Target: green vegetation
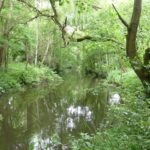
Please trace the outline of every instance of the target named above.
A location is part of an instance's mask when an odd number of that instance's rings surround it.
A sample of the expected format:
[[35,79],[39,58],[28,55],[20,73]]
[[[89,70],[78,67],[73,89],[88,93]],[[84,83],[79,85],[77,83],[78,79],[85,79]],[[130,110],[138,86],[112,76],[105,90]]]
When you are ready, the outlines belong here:
[[27,85],[35,86],[39,84],[44,82],[47,83],[52,86],[56,85],[62,81],[61,77],[60,77],[56,74],[50,69],[44,66],[41,67],[41,68],[29,65],[27,68],[26,65],[22,63],[13,64],[15,63],[9,65],[9,68],[7,72],[1,72],[0,75],[1,76],[0,81],[0,92],[1,94],[7,92],[8,92],[9,89],[14,89],[14,88],[18,89],[22,87],[23,86],[29,86]]
[[[84,100],[89,96],[90,102],[86,102],[94,105],[90,108],[96,107],[99,100],[98,94],[105,88],[108,92],[108,102],[110,97],[109,88],[119,94],[121,98],[121,104],[115,105],[107,105],[104,119],[94,131],[94,133],[90,134],[85,132],[76,137],[70,136],[67,142],[67,146],[75,150],[148,150],[150,146],[150,110],[149,112],[150,103],[150,23],[149,19],[150,15],[150,5],[149,0],[105,0],[33,0],[0,0],[0,103],[4,103],[1,99],[1,95],[7,98],[9,105],[1,108],[0,113],[0,134],[6,124],[11,129],[16,129],[16,124],[20,125],[27,124],[27,129],[32,123],[32,112],[29,111],[33,101],[26,98],[30,103],[25,105],[27,112],[27,119],[12,123],[13,117],[7,117],[7,112],[14,113],[13,111],[21,105],[25,96],[20,96],[21,101],[18,105],[14,102],[15,108],[8,107],[12,101],[14,101],[14,96],[7,97],[7,93],[14,91],[25,91],[28,87],[32,89],[38,87],[43,89],[43,84],[49,87],[48,91],[44,89],[39,95],[41,102],[36,104],[36,106],[33,110],[38,119],[43,115],[42,118],[47,117],[42,114],[45,110],[49,113],[51,110],[49,104],[43,97],[47,97],[43,93],[53,93],[52,89],[59,90],[56,94],[61,100],[60,103],[54,95],[51,99],[48,94],[49,101],[55,101],[53,107],[59,108],[59,103],[61,106],[60,111],[63,106],[72,103],[74,104],[82,99]],[[52,138],[55,145],[62,144],[59,136],[55,133]],[[8,141],[13,145],[17,143],[10,142],[6,136],[2,142]],[[26,148],[34,149],[34,144],[29,144]],[[44,106],[44,110],[40,113],[40,106]],[[39,125],[38,128],[42,129],[46,126]],[[35,98],[34,91],[30,94]],[[53,109],[56,118],[58,114]],[[0,137],[7,135],[4,132]],[[99,103],[104,104],[105,100]],[[50,118],[55,122],[55,118]],[[93,94],[90,98],[89,93]],[[66,95],[62,95],[65,91]],[[21,116],[25,116],[24,112]],[[44,120],[39,120],[40,123]],[[47,144],[44,149],[47,149]]]
[[[150,114],[149,109],[144,101],[143,89],[141,84],[137,79],[133,72],[131,71],[130,71],[122,75],[124,80],[121,80],[121,86],[118,87],[118,91],[120,91],[122,97],[123,103],[119,106],[108,106],[108,111],[106,117],[103,121],[103,123],[94,135],[91,135],[84,133],[81,134],[80,139],[77,140],[73,138],[70,142],[71,146],[75,150],[83,150],[81,149],[90,150],[92,149],[97,150],[101,149],[104,150],[116,149],[123,150],[121,149],[127,150],[125,149],[131,150],[135,149],[136,150],[147,150],[149,149],[150,137],[150,122],[149,118]],[[115,76],[118,77],[120,76]],[[133,82],[130,81],[132,80]]]

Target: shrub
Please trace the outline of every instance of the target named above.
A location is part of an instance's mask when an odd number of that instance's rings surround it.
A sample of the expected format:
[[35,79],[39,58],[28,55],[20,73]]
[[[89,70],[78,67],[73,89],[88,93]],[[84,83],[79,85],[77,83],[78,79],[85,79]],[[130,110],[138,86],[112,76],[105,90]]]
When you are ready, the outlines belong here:
[[26,69],[25,65],[22,63],[19,63],[15,64],[10,64],[10,65],[7,72],[1,72],[0,75],[0,93],[4,93],[2,92],[6,91],[11,88],[18,88],[24,85],[27,85],[38,84],[46,80],[50,85],[56,85],[60,83],[62,81],[60,77],[57,75],[51,70],[47,67],[42,66],[41,68],[29,65]]

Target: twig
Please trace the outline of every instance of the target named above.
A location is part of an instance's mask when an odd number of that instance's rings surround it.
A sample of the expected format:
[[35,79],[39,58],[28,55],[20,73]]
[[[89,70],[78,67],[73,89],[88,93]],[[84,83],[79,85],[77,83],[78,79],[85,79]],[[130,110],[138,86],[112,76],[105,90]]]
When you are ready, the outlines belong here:
[[21,24],[26,24],[30,22],[39,17],[39,14],[38,14],[33,17],[24,22],[18,23]]

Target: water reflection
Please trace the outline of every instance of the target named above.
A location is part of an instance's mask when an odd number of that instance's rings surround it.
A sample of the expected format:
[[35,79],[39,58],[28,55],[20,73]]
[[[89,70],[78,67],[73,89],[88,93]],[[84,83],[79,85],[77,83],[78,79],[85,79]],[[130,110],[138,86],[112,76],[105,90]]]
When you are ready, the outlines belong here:
[[[105,112],[105,108],[107,101],[107,95],[105,89],[101,90],[98,94],[94,94],[91,90],[91,93],[89,89],[93,88],[95,85],[92,80],[80,79],[76,79],[72,80],[70,77],[70,80],[64,80],[66,81],[55,89],[51,89],[44,85],[42,85],[36,88],[28,88],[25,90],[18,92],[11,92],[0,97],[0,115],[2,119],[0,119],[0,149],[5,150],[26,150],[30,147],[34,147],[34,149],[44,149],[43,146],[46,146],[50,148],[54,147],[61,146],[61,149],[65,147],[67,143],[69,134],[76,136],[83,132],[93,133],[100,123],[104,116]],[[60,140],[63,145],[59,144],[52,143],[51,137],[56,134],[57,134]]]
[[113,105],[117,105],[120,104],[121,100],[121,98],[119,94],[117,93],[116,93],[112,95],[111,96],[109,99],[109,104]]
[[90,121],[88,122],[92,121],[92,113],[89,108],[90,107],[85,106],[85,107],[78,106],[76,107],[72,105],[71,106],[67,108],[67,114],[69,117],[67,119],[67,123],[66,127],[68,130],[69,128],[71,132],[76,126],[76,123],[74,122],[78,122],[79,123],[82,117],[83,119],[84,117],[84,121]]

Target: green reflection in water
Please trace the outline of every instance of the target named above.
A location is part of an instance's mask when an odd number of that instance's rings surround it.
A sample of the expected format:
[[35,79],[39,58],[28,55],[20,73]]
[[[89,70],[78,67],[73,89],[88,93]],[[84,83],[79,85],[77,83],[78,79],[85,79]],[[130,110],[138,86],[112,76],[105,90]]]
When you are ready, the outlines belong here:
[[53,135],[57,134],[59,136],[60,142],[64,144],[67,143],[67,139],[70,134],[76,137],[78,137],[81,132],[90,133],[94,133],[97,128],[102,120],[104,116],[107,102],[107,92],[105,88],[101,87],[98,89],[96,93],[94,92],[95,86],[101,82],[94,80],[85,78],[83,79],[78,76],[66,76],[62,84],[53,89],[48,87],[45,84],[35,88],[28,88],[24,91],[18,92],[11,92],[0,97],[0,113],[1,117],[0,122],[0,149],[5,150],[28,149],[31,141],[36,141],[34,137],[45,140],[49,140],[50,145],[50,139]]

